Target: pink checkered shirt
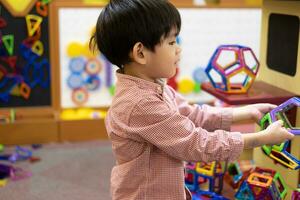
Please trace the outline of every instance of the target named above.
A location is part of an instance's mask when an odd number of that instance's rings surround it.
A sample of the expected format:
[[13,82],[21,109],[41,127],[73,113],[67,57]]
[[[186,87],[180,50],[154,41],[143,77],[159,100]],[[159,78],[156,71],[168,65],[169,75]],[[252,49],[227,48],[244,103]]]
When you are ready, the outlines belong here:
[[151,82],[135,77],[119,73],[117,73],[117,80],[115,95],[113,101],[106,118],[106,125],[107,131],[112,143],[112,147],[116,160],[116,166],[113,167],[111,174],[111,194],[113,200],[183,200],[191,198],[189,191],[187,191],[184,185],[184,161],[206,161],[204,162],[227,160],[234,160],[238,158],[243,149],[243,140],[240,132],[228,132],[232,119],[232,109],[228,108],[216,108],[205,105],[201,106],[197,105],[191,105],[186,101],[175,91],[170,87],[164,84]]

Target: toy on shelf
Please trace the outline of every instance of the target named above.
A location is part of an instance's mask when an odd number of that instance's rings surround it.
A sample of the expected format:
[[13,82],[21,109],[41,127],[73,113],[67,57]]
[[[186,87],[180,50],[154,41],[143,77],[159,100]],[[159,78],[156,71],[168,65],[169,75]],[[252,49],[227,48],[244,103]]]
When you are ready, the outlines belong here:
[[251,48],[243,46],[237,45],[220,45],[215,51],[209,62],[207,67],[205,71],[208,77],[214,88],[221,92],[232,94],[246,93],[253,83],[255,79],[259,69],[259,63],[256,57]]
[[[294,127],[294,121],[295,120],[291,119],[290,115],[295,115],[296,110],[300,105],[300,99],[296,97],[293,97],[280,105],[271,111],[263,117],[260,123],[261,128],[262,130],[266,128],[270,124],[280,119],[284,122],[284,127],[289,128],[289,132],[293,133],[294,134],[299,136],[300,132],[299,128]],[[270,145],[263,145],[262,149],[266,155],[267,155],[275,161],[290,169],[295,169],[295,170],[300,168],[300,160],[296,158],[292,155],[289,153],[290,141],[286,141],[286,142],[276,145],[268,146]]]
[[235,196],[235,199],[240,200],[262,200],[260,199],[269,200],[277,200],[284,199],[287,194],[287,187],[280,174],[274,170],[256,167],[255,169],[245,181],[243,182]]

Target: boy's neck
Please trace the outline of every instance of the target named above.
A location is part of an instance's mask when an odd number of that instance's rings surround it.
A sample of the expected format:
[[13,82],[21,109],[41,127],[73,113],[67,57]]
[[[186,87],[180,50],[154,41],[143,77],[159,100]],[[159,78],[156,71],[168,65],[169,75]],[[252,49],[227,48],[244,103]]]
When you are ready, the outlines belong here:
[[140,78],[148,81],[155,82],[156,82],[156,80],[150,77],[146,74],[145,69],[144,71],[145,66],[141,66],[137,64],[132,63],[130,64],[124,65],[124,66],[123,70],[122,70],[124,74]]

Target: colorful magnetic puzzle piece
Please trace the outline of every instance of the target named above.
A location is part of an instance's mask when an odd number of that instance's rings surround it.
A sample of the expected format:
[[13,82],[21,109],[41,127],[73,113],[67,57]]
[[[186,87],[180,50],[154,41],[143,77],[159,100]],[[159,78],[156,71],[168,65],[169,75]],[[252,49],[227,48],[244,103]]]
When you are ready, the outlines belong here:
[[194,192],[198,193],[196,192],[202,191],[201,186],[204,183],[208,183],[209,188],[208,189],[209,192],[214,192],[219,193],[222,191],[223,187],[223,178],[225,171],[225,165],[227,165],[227,163],[226,162],[223,166],[221,163],[217,162],[206,163],[202,162],[199,162],[195,163],[189,163],[186,165],[185,182],[190,191]]
[[203,200],[207,199],[218,200],[228,200],[228,199],[224,197],[213,192],[207,191],[199,191],[195,193],[192,193],[192,197],[193,195],[192,199],[195,200]]
[[300,107],[300,98],[296,97],[293,97],[283,103],[271,111],[270,114],[272,122],[275,122],[278,118],[283,120],[286,124],[289,129],[290,129],[289,132],[296,135],[300,135],[300,129],[296,127],[294,127],[288,118],[287,113],[295,108]]
[[248,161],[249,163],[247,165],[251,164],[250,165],[250,167],[248,166],[247,169],[242,169],[245,167],[241,166],[240,162],[246,162],[246,161],[240,161],[238,162],[231,163],[228,165],[228,169],[227,172],[229,173],[226,173],[224,179],[233,189],[237,189],[242,183],[249,175],[253,169],[254,164],[250,161]]
[[25,0],[27,1],[21,0],[2,0],[1,2],[11,14],[12,15],[16,17],[22,17],[29,13],[32,8],[36,2],[36,0]]
[[207,66],[205,70],[208,77],[214,88],[221,92],[234,94],[241,93],[246,93],[253,83],[256,77],[257,73],[259,69],[259,63],[256,57],[251,48],[243,46],[237,45],[221,45],[216,49]]
[[273,170],[269,169],[259,168],[257,167],[250,175],[247,180],[244,181],[235,195],[235,199],[240,200],[262,200],[260,199],[269,200],[277,200],[284,199],[287,194],[287,189],[286,185],[281,176],[279,173]]
[[[289,120],[288,116],[288,112],[295,112],[294,108],[296,108],[300,106],[300,99],[296,97],[293,97],[280,105],[264,116],[261,121],[260,124],[262,130],[266,128],[270,124],[278,120],[279,119],[283,120],[285,128],[289,128],[289,132],[294,133],[292,134],[298,135],[300,134],[300,130],[292,125],[293,123]],[[300,160],[296,158],[288,152],[290,141],[286,141],[286,142],[276,145],[268,146],[270,145],[265,145],[261,148],[265,153],[267,155],[274,160],[282,165],[291,169],[295,169],[295,170],[300,168]]]
[[300,198],[300,190],[298,189],[294,191],[293,191],[292,195],[291,200],[299,200]]

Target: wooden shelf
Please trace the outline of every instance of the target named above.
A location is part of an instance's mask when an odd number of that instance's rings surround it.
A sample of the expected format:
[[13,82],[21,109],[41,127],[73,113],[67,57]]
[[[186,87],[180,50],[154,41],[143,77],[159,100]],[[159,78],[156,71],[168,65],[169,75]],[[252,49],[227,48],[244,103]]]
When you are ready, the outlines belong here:
[[291,98],[292,97],[296,96],[295,94],[279,88],[277,87],[261,81],[255,81],[252,86],[246,94],[228,94],[221,92],[217,91],[211,84],[207,82],[202,84],[202,89],[207,92],[226,103],[232,105],[252,104],[255,103],[269,103],[276,104],[278,105]]
[[104,120],[105,119],[89,119],[85,120],[60,120],[59,123],[59,141],[80,141],[98,139],[108,139],[105,127]]
[[36,119],[34,120],[30,119],[22,120],[18,120],[13,123],[0,124],[0,132],[1,144],[11,145],[14,144],[37,144],[41,143],[54,142],[58,141],[58,126],[57,122],[54,118],[52,119]]

